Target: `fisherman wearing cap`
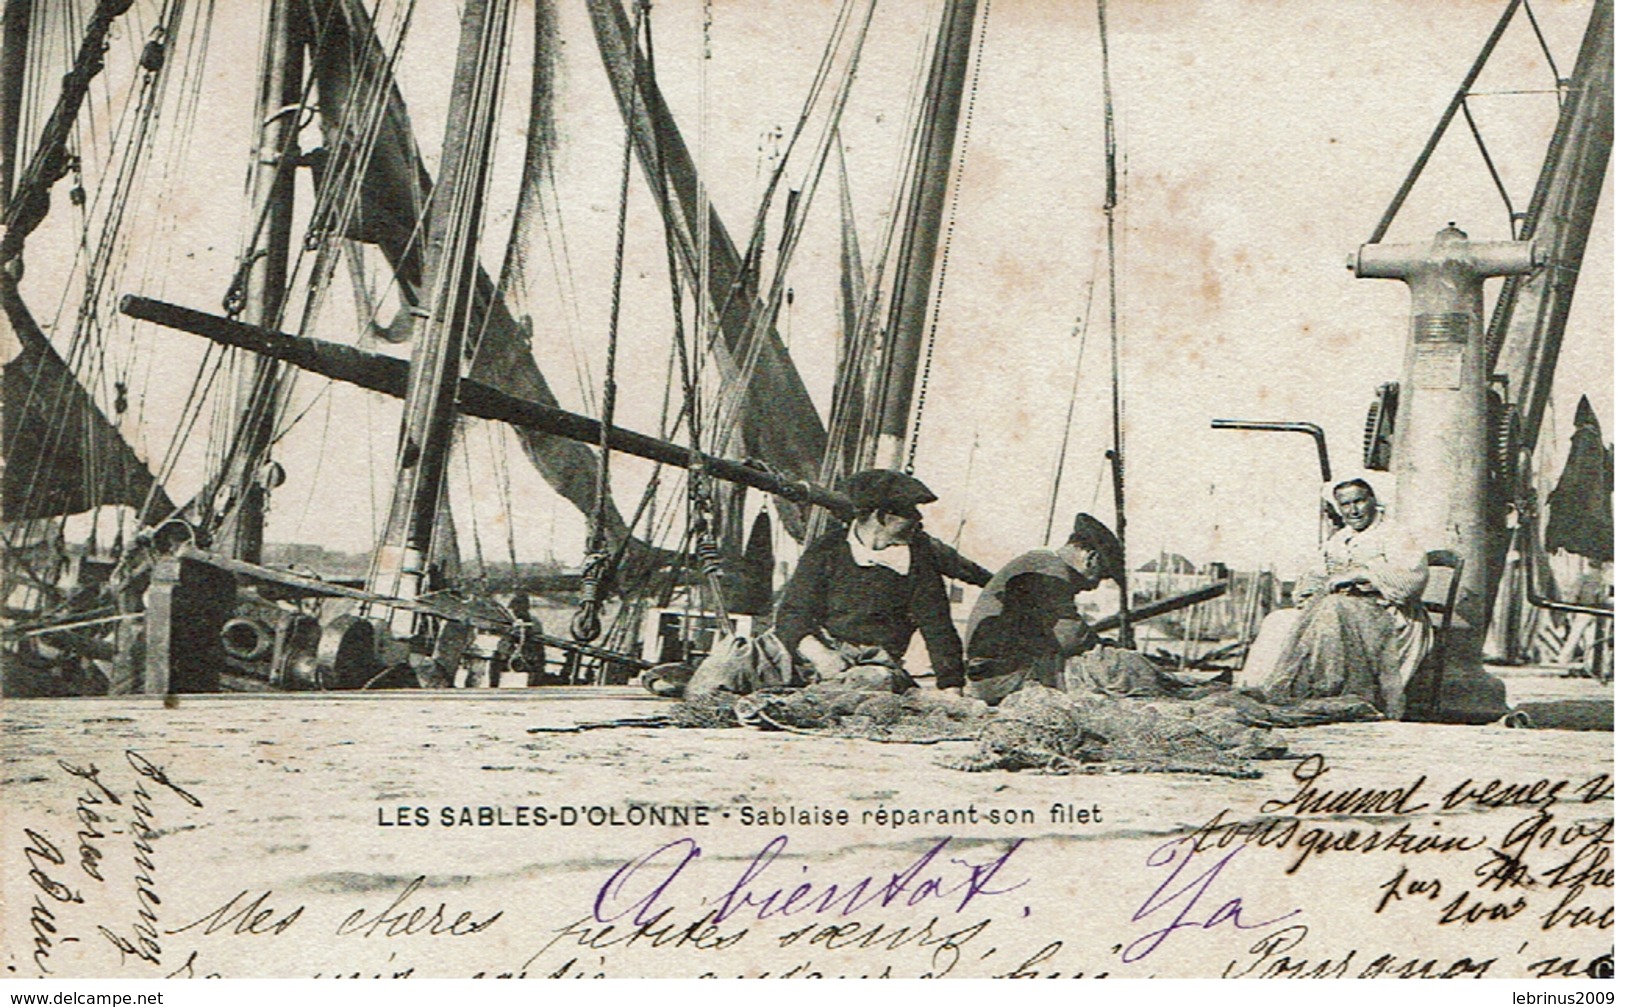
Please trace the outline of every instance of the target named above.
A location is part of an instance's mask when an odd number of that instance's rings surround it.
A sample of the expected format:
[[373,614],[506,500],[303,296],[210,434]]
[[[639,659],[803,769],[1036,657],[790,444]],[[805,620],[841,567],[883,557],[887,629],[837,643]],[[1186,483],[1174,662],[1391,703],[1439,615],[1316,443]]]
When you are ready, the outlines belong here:
[[1079,513],[1068,541],[1057,549],[1032,550],[1007,563],[984,588],[969,617],[967,655],[970,695],[994,705],[1029,682],[1060,689],[1067,660],[1098,648],[1102,642],[1082,618],[1075,604],[1076,594],[1097,588],[1103,579],[1121,580],[1125,573],[1121,543],[1105,525],[1087,513]]
[[834,528],[809,546],[784,590],[775,616],[775,631],[786,648],[810,664],[820,679],[901,691],[912,686],[901,660],[916,629],[924,637],[938,688],[958,693],[965,683],[960,638],[951,618],[947,593],[927,539],[921,531],[919,506],[937,498],[921,481],[900,472],[872,468],[852,475],[842,488],[855,507],[850,526]]

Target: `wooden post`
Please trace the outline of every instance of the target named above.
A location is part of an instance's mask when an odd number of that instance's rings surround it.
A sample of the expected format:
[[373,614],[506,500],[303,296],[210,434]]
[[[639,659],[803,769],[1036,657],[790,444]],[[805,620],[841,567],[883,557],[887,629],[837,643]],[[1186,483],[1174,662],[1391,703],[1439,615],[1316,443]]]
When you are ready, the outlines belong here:
[[226,661],[220,632],[234,607],[237,587],[231,574],[208,564],[180,557],[164,557],[154,564],[151,583],[146,595],[146,641],[144,691],[150,695],[217,692]]

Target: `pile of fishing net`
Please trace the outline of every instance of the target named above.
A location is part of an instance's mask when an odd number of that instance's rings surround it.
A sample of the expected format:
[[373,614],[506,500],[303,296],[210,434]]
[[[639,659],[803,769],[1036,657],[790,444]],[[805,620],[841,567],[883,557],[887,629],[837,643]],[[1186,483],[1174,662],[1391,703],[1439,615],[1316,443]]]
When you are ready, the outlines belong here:
[[1056,773],[1143,772],[1194,773],[1249,778],[1260,775],[1250,761],[1287,757],[1286,743],[1269,728],[1382,719],[1368,703],[1349,697],[1309,700],[1287,706],[1268,705],[1242,692],[1223,691],[1192,700],[1135,698],[1100,694],[1073,694],[1034,684],[1021,689],[993,709],[979,701],[917,690],[899,695],[818,684],[800,690],[766,689],[742,697],[718,692],[678,703],[668,723],[685,727],[746,726],[847,739],[924,744],[951,741],[976,741],[972,754],[940,764],[965,771],[1028,770]]
[[974,740],[990,713],[984,702],[915,689],[905,693],[856,689],[833,683],[817,683],[801,689],[774,688],[759,690],[743,697],[716,691],[679,702],[669,719],[673,726],[689,727],[745,726],[832,737],[916,744]]
[[1073,694],[1031,684],[1004,700],[979,733],[977,751],[949,766],[967,771],[1030,770],[1059,773],[1096,772],[1170,772],[1254,778],[1261,774],[1250,765],[1253,760],[1289,758],[1285,741],[1271,731],[1271,727],[1381,719],[1377,711],[1361,700],[1346,698],[1310,700],[1287,708],[1268,705],[1237,691],[1217,692],[1192,700],[1155,700],[1099,694]]

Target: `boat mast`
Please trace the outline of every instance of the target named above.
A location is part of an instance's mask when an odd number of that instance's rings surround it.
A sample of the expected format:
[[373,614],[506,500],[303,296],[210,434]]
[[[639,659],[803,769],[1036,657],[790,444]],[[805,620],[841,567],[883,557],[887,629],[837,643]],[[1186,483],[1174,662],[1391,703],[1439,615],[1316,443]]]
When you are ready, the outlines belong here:
[[[464,6],[448,120],[443,143],[440,176],[429,211],[423,306],[414,315],[413,349],[398,451],[398,474],[387,528],[374,563],[374,591],[414,599],[423,588],[454,426],[465,335],[474,302],[479,224],[488,182],[488,166],[498,103],[497,68],[506,34],[508,0],[467,0]],[[397,635],[405,635],[410,625],[397,625]]]
[[1115,530],[1123,556],[1123,568],[1118,583],[1120,610],[1118,643],[1124,647],[1133,648],[1133,636],[1126,546],[1125,461],[1122,425],[1122,399],[1118,316],[1115,211],[1117,203],[1117,170],[1115,124],[1109,69],[1106,0],[1097,0],[1102,58],[1106,192],[1103,208],[1107,238],[1109,329],[1110,335],[1112,382],[1112,447],[1108,455],[1111,466],[1115,511]]
[[127,11],[133,0],[101,0],[90,20],[70,71],[63,77],[61,92],[25,170],[15,183],[0,221],[6,230],[0,236],[0,266],[4,266],[22,253],[26,239],[48,214],[50,202],[49,191],[73,166],[67,147],[70,132],[87,95],[91,81],[104,69],[107,39],[115,21]]
[[916,138],[914,171],[900,250],[897,282],[892,293],[887,325],[888,345],[882,364],[882,407],[875,463],[883,468],[902,468],[924,329],[929,309],[948,182],[950,176],[976,12],[976,0],[946,0]]
[[0,217],[5,216],[15,178],[16,162],[19,151],[20,124],[25,73],[28,62],[28,47],[33,0],[5,0],[0,28]]
[[[260,216],[248,246],[238,283],[228,295],[228,311],[240,310],[244,321],[271,328],[280,327],[292,238],[297,134],[303,75],[303,40],[289,0],[271,0],[267,16],[262,80],[256,110],[256,154],[251,170],[251,206],[260,208]],[[282,384],[284,366],[271,358],[257,357],[244,381],[244,409],[226,475],[243,494],[231,532],[229,553],[255,565],[262,561],[265,513],[269,488],[258,472],[269,451]]]
[[[1505,414],[1492,435],[1502,472],[1503,493],[1515,499],[1527,490],[1516,478],[1518,453],[1535,449],[1540,434],[1574,293],[1611,157],[1613,134],[1613,0],[1600,0],[1594,6],[1566,88],[1544,165],[1521,223],[1518,239],[1535,242],[1547,255],[1547,267],[1533,275],[1507,278],[1486,334],[1494,374],[1506,377]],[[1493,612],[1514,534],[1502,521],[1487,520],[1490,542],[1486,555],[1486,609]],[[1534,514],[1523,514],[1520,521],[1535,521]]]

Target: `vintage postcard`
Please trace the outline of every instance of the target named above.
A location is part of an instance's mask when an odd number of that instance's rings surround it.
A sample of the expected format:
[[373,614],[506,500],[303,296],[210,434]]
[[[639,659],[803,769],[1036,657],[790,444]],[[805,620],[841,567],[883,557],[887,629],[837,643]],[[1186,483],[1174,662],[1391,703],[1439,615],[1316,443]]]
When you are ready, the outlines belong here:
[[6,0],[0,7],[0,339],[4,369],[0,942],[7,978],[322,977],[1612,977],[1613,961],[1613,0],[1085,0],[436,0]]

